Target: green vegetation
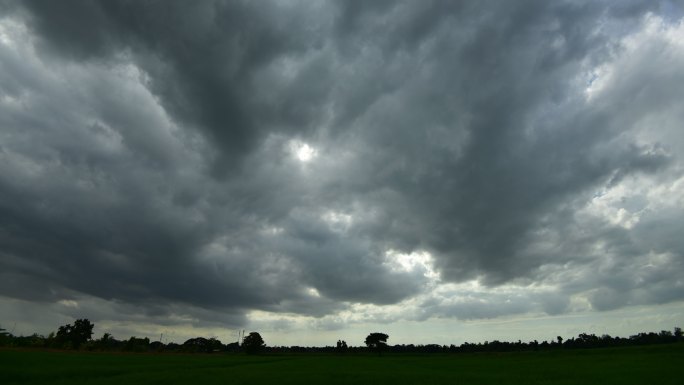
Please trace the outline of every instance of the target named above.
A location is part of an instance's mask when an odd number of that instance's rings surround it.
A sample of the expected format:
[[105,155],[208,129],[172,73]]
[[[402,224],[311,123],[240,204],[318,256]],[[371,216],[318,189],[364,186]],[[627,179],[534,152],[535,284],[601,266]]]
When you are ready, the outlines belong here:
[[240,354],[143,354],[97,353],[34,350],[0,350],[0,384],[263,384],[367,384],[621,384],[681,384],[681,364],[684,360],[684,343],[664,345],[594,349],[579,349],[527,352],[492,353],[428,354],[423,355],[391,354],[380,356],[372,354],[270,354],[253,356]]

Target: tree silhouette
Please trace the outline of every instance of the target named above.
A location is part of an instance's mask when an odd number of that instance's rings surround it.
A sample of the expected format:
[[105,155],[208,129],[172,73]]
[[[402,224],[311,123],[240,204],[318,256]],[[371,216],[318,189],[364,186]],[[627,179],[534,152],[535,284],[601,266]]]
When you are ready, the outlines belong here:
[[201,337],[197,337],[186,340],[183,344],[183,350],[189,352],[203,352],[210,353],[216,351],[220,351],[223,346],[221,342],[217,339],[212,337],[208,339]]
[[136,352],[145,352],[149,350],[150,341],[148,337],[143,338],[139,338],[134,336],[131,336],[128,341],[126,341],[123,348],[125,351]]
[[11,334],[4,329],[5,328],[0,327],[0,346],[3,346],[10,340]]
[[375,332],[376,333],[371,333],[367,336],[365,340],[365,344],[370,348],[377,351],[379,353],[386,349],[387,345],[387,340],[389,337],[387,334]]
[[339,352],[345,352],[348,348],[346,341],[342,340],[338,340],[336,346],[336,350]]
[[245,351],[250,354],[254,354],[258,353],[264,349],[265,345],[264,341],[258,332],[250,332],[243,340],[242,346]]
[[77,319],[73,325],[69,324],[65,325],[59,327],[56,336],[57,341],[64,347],[71,347],[75,349],[79,349],[79,346],[91,339],[93,332],[94,325],[87,319]]

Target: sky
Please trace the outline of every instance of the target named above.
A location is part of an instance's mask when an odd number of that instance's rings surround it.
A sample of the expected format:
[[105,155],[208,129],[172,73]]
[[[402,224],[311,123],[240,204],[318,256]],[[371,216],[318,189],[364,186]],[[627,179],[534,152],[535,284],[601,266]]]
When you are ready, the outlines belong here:
[[95,339],[106,331],[123,340],[133,335],[172,343],[199,336],[235,342],[239,330],[259,331],[268,345],[333,345],[340,338],[357,347],[371,331],[389,333],[389,343],[451,343],[568,338],[583,332],[624,336],[684,325],[684,1],[572,1],[523,0],[519,1],[22,1],[0,0],[0,326],[18,335],[46,334],[81,317],[95,323]]

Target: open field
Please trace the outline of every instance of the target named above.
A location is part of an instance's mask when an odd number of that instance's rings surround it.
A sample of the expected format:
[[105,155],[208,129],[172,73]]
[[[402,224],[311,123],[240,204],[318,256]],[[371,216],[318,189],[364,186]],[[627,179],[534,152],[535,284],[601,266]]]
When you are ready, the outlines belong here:
[[370,355],[268,355],[264,356],[218,355],[127,354],[40,351],[0,350],[0,384],[266,384],[457,384],[681,384],[684,359],[684,344],[606,349],[480,354],[426,355],[386,355],[381,357]]

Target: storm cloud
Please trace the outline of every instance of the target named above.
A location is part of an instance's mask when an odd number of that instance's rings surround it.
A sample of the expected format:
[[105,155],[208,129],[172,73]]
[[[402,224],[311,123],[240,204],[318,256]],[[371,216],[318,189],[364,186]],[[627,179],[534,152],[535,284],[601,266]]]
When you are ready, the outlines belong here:
[[243,325],[249,312],[320,318],[320,324],[441,318],[476,319],[531,313],[560,314],[583,310],[597,311],[684,301],[684,200],[684,88],[684,30],[681,3],[672,1],[472,1],[369,2],[117,1],[4,1],[0,21],[0,295],[14,305],[48,304],[69,315],[75,303],[94,320],[135,320],[167,325],[177,319],[198,324]]

